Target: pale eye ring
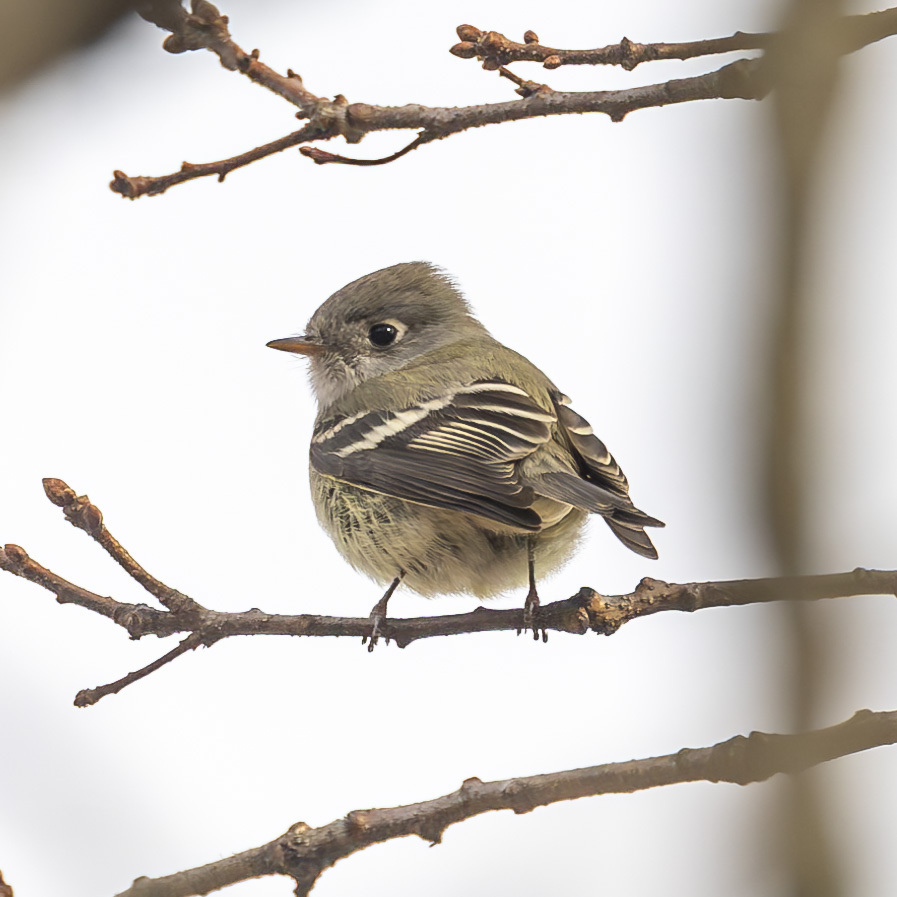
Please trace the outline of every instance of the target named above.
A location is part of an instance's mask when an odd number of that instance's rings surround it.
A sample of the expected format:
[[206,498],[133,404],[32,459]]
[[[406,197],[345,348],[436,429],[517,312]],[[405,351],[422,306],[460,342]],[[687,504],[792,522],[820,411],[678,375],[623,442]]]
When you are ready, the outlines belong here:
[[387,322],[383,322],[375,324],[371,327],[368,333],[368,339],[373,346],[383,349],[388,347],[394,343],[399,335],[399,330],[395,325]]

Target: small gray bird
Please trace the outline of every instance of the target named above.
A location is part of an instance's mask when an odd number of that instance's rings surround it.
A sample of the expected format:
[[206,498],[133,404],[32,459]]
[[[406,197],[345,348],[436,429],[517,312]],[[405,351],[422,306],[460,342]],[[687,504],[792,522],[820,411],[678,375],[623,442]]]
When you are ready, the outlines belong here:
[[389,589],[373,610],[374,642],[391,594],[401,581],[420,594],[469,593],[482,598],[529,583],[525,615],[531,624],[539,606],[535,577],[556,570],[573,555],[589,513],[599,514],[624,545],[646,558],[658,555],[644,527],[665,525],[636,508],[629,497],[627,478],[586,420],[569,407],[569,399],[530,361],[496,341],[472,314],[469,305],[446,274],[429,263],[413,262],[382,269],[350,283],[326,300],[311,317],[304,335],[268,342],[269,347],[306,355],[319,407],[310,448],[311,491],[318,519],[348,563]]

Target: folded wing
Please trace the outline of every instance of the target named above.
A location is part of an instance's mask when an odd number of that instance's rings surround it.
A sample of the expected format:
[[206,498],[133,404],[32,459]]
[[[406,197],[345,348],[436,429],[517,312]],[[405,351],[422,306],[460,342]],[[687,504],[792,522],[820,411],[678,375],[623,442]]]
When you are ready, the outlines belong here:
[[542,521],[531,506],[536,497],[533,489],[520,481],[516,463],[549,441],[556,415],[538,406],[523,389],[501,381],[479,381],[413,407],[395,411],[376,411],[318,425],[311,444],[311,463],[318,472],[368,489],[426,505],[464,511],[527,531],[539,531]]
[[[560,394],[550,411],[537,404],[522,388],[499,380],[486,380],[459,387],[444,395],[398,411],[372,411],[318,423],[312,440],[310,458],[315,471],[372,491],[425,505],[467,512],[526,531],[539,532],[543,521],[532,505],[540,497],[602,515],[610,528],[630,549],[646,557],[658,556],[643,527],[664,525],[635,507],[628,496],[628,483],[619,466],[585,420],[569,408]],[[545,472],[521,474],[521,461],[535,455],[552,440],[554,430],[571,455],[569,471],[548,463]]]

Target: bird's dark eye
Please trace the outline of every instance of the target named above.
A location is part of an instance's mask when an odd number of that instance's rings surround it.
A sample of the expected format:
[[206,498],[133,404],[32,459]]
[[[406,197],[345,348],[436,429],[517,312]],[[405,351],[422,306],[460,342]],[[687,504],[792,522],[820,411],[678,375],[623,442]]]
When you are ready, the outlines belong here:
[[398,330],[394,325],[386,323],[380,323],[372,326],[369,331],[368,337],[370,342],[375,346],[380,348],[384,348],[392,344],[396,339],[398,335]]

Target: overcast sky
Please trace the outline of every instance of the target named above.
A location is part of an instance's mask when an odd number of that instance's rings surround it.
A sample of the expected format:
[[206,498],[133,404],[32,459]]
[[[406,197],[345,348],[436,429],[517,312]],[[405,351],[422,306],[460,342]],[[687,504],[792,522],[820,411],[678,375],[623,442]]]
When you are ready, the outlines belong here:
[[[155,575],[213,609],[367,615],[380,590],[346,565],[314,521],[305,460],[315,407],[301,361],[265,349],[265,341],[298,332],[325,297],[360,274],[401,261],[427,259],[450,270],[493,335],[532,359],[567,393],[625,468],[638,506],[666,521],[656,563],[627,552],[599,522],[575,560],[542,587],[543,601],[569,596],[586,584],[606,593],[629,592],[643,575],[681,582],[773,574],[759,487],[764,409],[761,387],[776,235],[777,180],[768,103],[701,102],[635,113],[618,125],[596,114],[495,126],[445,139],[384,168],[317,167],[293,150],[228,177],[181,185],[163,196],[127,203],[106,188],[113,169],[150,175],[239,153],[297,128],[291,107],[200,53],[165,54],[160,31],[134,16],[99,43],[0,99],[0,387],[0,541],[21,544],[37,561],[90,590],[135,602],[149,598],[42,496],[41,477],[58,476],[100,505],[109,529]],[[354,640],[242,638],[191,654],[88,710],[71,706],[77,690],[113,680],[171,649],[174,640],[130,642],[122,630],[23,581],[0,574],[0,868],[21,897],[115,895],[139,875],[160,876],[260,845],[299,820],[322,825],[356,808],[388,806],[440,796],[474,775],[486,780],[651,756],[789,724],[782,696],[789,667],[780,608],[754,607],[650,616],[607,638],[553,635],[546,646],[510,634],[476,635],[366,651]],[[892,38],[847,59],[815,227],[812,436],[806,462],[812,481],[811,561],[814,572],[897,566],[893,520],[897,486],[895,239],[897,47]],[[370,848],[325,873],[314,894],[479,894],[783,896],[775,821],[784,782],[742,787],[702,783],[556,805],[519,817],[497,812],[453,827],[435,850],[412,838]],[[282,72],[292,66],[315,93],[381,104],[461,105],[514,98],[511,84],[447,53],[462,21],[518,38],[530,27],[552,46],[596,46],[620,40],[688,40],[775,27],[776,2],[520,2],[263,4],[234,0],[225,6],[236,41]],[[894,749],[879,749],[814,772],[827,789],[831,833],[844,852],[852,897],[886,897],[897,889]],[[863,708],[897,709],[894,600],[872,597],[820,604],[812,613],[830,635],[823,726]],[[646,65],[634,71],[519,69],[560,89],[599,89],[685,77],[722,61]],[[389,607],[397,617],[471,610],[477,601],[461,597],[426,601],[400,590]],[[374,158],[403,146],[407,134],[372,135],[350,152]],[[237,885],[244,897],[290,894],[286,878]],[[523,593],[497,600],[496,606],[521,606]]]

